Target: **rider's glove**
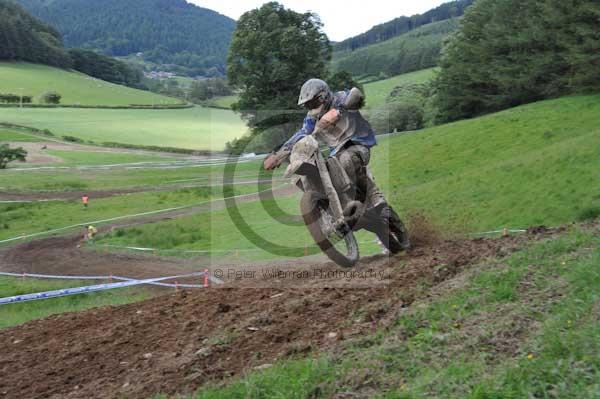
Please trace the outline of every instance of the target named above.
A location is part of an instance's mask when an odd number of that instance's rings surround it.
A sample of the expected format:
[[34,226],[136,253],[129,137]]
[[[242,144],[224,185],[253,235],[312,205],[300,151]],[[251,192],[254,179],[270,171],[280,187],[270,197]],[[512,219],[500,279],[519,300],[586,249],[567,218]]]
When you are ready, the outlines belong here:
[[264,160],[263,165],[265,170],[272,170],[280,166],[281,165],[281,161],[277,155],[278,154],[271,154]]

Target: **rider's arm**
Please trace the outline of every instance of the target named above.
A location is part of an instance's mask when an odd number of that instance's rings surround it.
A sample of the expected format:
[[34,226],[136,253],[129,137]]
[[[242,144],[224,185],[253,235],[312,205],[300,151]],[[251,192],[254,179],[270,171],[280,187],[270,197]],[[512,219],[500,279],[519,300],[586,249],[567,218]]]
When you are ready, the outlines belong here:
[[315,130],[316,120],[315,118],[310,116],[305,117],[302,128],[276,150],[264,160],[263,165],[266,170],[271,170],[278,167],[289,155],[295,143],[309,135]]
[[299,130],[289,139],[282,145],[281,149],[284,150],[290,151],[294,144],[303,138],[313,133],[316,123],[316,119],[311,116],[306,116],[304,120],[302,128]]

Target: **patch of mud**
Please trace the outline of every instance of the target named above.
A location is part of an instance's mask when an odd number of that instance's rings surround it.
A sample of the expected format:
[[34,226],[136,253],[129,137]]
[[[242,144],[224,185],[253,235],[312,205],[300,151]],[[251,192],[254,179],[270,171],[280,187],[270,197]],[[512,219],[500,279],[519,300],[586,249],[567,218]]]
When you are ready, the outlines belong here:
[[422,211],[412,211],[407,216],[407,226],[409,233],[411,243],[414,247],[431,246],[442,241],[444,237],[443,229],[439,226],[429,217]]
[[[370,269],[387,273],[384,281],[366,279],[361,287],[337,277],[318,279],[285,279],[262,281],[233,280],[224,285],[203,290],[164,295],[144,302],[116,307],[107,307],[74,314],[58,315],[0,331],[0,345],[3,349],[0,358],[0,394],[7,398],[34,397],[63,398],[148,397],[158,392],[171,394],[191,392],[209,381],[221,380],[278,360],[333,348],[343,341],[362,337],[393,322],[398,313],[416,300],[427,297],[431,287],[451,278],[468,266],[492,257],[496,258],[508,255],[529,242],[553,234],[551,233],[487,239],[444,241],[432,247],[419,247],[406,254],[391,258],[379,256],[362,259],[356,270]],[[299,266],[303,270],[341,270],[330,262]],[[110,262],[130,270],[129,260],[111,258]],[[293,268],[293,261],[278,266],[284,270]],[[47,246],[62,246],[61,242],[48,241]],[[140,258],[139,267],[146,267]],[[45,250],[37,254],[44,257]]]

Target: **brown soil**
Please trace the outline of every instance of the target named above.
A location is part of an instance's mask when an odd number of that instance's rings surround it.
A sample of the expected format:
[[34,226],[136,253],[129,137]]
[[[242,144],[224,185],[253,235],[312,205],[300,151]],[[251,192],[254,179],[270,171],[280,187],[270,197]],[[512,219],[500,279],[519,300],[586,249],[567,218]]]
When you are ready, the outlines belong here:
[[[100,308],[74,314],[58,315],[0,331],[0,374],[0,397],[13,398],[33,397],[64,398],[148,397],[158,392],[171,394],[191,392],[207,382],[239,375],[247,370],[288,357],[300,356],[334,347],[342,341],[363,336],[389,324],[401,310],[417,299],[427,297],[430,287],[438,285],[478,262],[507,255],[531,241],[554,234],[549,230],[515,237],[451,241],[444,241],[433,247],[420,247],[406,254],[391,258],[379,256],[364,259],[352,271],[365,272],[366,278],[344,279],[339,276],[311,278],[281,277],[264,279],[260,273],[254,278],[235,280],[211,289],[166,294],[144,302],[124,306]],[[328,263],[296,266],[291,262],[280,264],[280,270],[313,271],[347,271]],[[144,268],[152,266],[154,259],[124,259],[119,266],[131,272],[130,262]],[[384,273],[381,278],[370,275],[369,271]],[[260,266],[254,265],[240,270],[253,271]]]

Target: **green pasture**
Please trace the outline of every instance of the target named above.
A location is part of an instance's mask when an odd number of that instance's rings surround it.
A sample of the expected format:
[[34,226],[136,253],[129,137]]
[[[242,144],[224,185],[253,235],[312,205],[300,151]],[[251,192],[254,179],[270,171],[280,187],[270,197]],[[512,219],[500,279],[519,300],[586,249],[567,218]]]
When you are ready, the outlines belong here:
[[127,152],[112,151],[108,150],[104,151],[77,151],[55,150],[48,150],[47,153],[63,160],[58,164],[51,164],[57,166],[69,166],[92,165],[107,165],[122,164],[144,162],[166,162],[178,159],[177,158],[154,155],[139,154]]
[[238,115],[228,110],[210,108],[195,107],[186,109],[154,110],[130,109],[82,109],[60,108],[56,109],[10,108],[0,108],[0,121],[41,129],[48,129],[57,136],[70,136],[97,143],[111,142],[140,145],[185,148],[190,149],[219,151],[225,149],[225,143],[244,134],[246,127]]
[[228,96],[224,96],[216,97],[207,101],[208,104],[214,106],[225,108],[231,108],[232,104],[238,101],[239,99],[240,98],[236,95],[232,95]]
[[[8,190],[14,192],[49,191],[99,190],[133,188],[144,188],[153,189],[159,186],[208,185],[216,184],[224,179],[224,164],[209,166],[192,166],[177,168],[140,167],[135,169],[117,168],[105,170],[84,170],[73,169],[69,170],[55,169],[20,171],[8,169],[0,171],[0,190]],[[236,167],[236,172],[232,178],[246,181],[258,179],[261,160],[253,160],[238,163]],[[15,163],[13,167],[22,167],[27,164]],[[276,174],[276,178],[281,178],[282,171],[278,170]],[[78,158],[74,161],[86,161],[90,159],[82,160]],[[59,163],[54,166],[65,166]],[[70,157],[78,157],[78,155],[70,155]],[[161,158],[160,162],[164,162]]]
[[[182,188],[171,191],[155,191],[127,194],[103,198],[95,198],[91,194],[89,208],[83,209],[80,198],[57,201],[26,203],[0,203],[0,240],[18,236],[37,233],[78,224],[86,224],[112,218],[159,210],[169,209],[179,207],[188,207],[205,204],[211,200],[224,197],[221,187],[209,187]],[[234,195],[256,192],[256,186],[237,185],[233,191]]]
[[43,141],[43,139],[32,135],[24,134],[21,132],[14,129],[4,128],[0,127],[0,142],[36,142]]
[[521,106],[499,113],[382,139],[372,152],[371,167],[375,176],[390,200],[401,213],[422,210],[440,223],[471,232],[507,227],[522,228],[538,224],[553,225],[566,223],[582,218],[600,208],[600,95],[568,97]]
[[[299,208],[299,194],[289,197],[248,202],[238,202],[236,211],[231,205],[228,209],[216,209],[209,213],[202,213],[169,221],[150,224],[117,230],[96,241],[99,246],[106,244],[120,246],[148,247],[164,250],[161,254],[185,257],[190,256],[183,251],[208,251],[210,256],[219,260],[225,258],[233,259],[256,260],[272,259],[280,256],[296,258],[308,255],[320,254],[302,221]],[[371,254],[382,250],[375,242],[375,236],[367,232],[360,232],[357,237],[361,245],[362,254]]]
[[385,104],[387,98],[391,92],[396,86],[408,84],[419,84],[428,82],[434,78],[437,68],[431,68],[395,76],[390,78],[365,84],[364,88],[366,99],[366,109],[373,108]]
[[[134,288],[119,289],[102,292],[90,293],[36,301],[4,305],[0,307],[0,328],[4,328],[19,325],[31,320],[43,318],[55,314],[79,311],[96,307],[131,303],[150,298],[151,294],[147,289],[136,287]],[[72,280],[68,281],[50,280],[39,280],[31,278],[19,278],[0,276],[0,297],[6,297],[61,289],[96,284],[99,282]]]
[[180,104],[181,100],[106,82],[75,71],[69,71],[44,65],[18,62],[0,62],[0,93],[8,93],[33,96],[33,102],[38,104],[40,95],[48,91],[56,91],[62,95],[61,104],[70,105],[78,105],[125,106],[133,104],[140,105]]

